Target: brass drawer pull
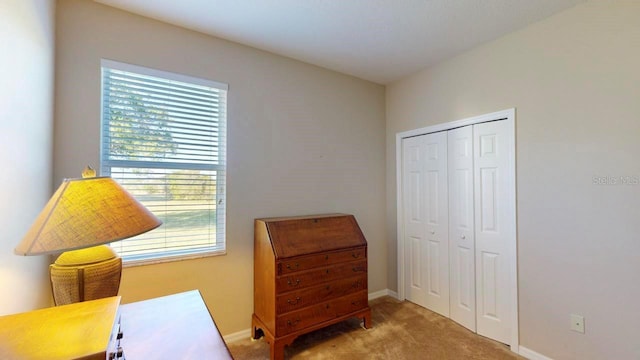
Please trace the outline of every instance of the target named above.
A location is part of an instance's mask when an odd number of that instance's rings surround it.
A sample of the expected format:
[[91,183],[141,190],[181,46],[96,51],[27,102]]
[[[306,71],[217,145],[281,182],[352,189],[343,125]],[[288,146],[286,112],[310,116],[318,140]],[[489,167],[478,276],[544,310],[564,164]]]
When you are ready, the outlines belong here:
[[358,258],[360,257],[360,253],[359,252],[355,253],[356,252],[352,253],[352,257],[357,259]]
[[330,290],[331,287],[328,285],[326,287],[327,292],[329,290]]
[[289,299],[287,301],[288,304],[291,305],[296,305],[300,302],[301,298],[297,296],[295,300]]
[[292,282],[290,278],[289,280],[288,278],[287,283],[290,286],[298,286],[300,283],[300,279],[296,279],[295,282]]
[[297,270],[299,267],[299,263],[295,263],[293,266],[293,268],[291,264],[287,264],[286,267],[287,269],[292,270]]
[[357,306],[361,305],[361,301],[359,300],[357,301],[353,301],[352,304],[353,306]]
[[354,282],[352,286],[352,287],[357,288],[361,287],[362,286],[362,282],[363,281],[359,280],[355,282]]
[[353,272],[360,272],[365,270],[366,269],[362,266],[356,266],[352,268]]
[[287,320],[287,326],[292,327],[296,326],[300,321],[300,318],[296,318],[293,322],[291,320]]

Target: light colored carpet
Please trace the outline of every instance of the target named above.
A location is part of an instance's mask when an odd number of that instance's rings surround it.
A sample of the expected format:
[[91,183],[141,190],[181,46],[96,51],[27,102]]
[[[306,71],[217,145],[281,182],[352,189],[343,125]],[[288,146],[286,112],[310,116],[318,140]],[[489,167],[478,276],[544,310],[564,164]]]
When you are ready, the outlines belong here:
[[[299,337],[290,346],[285,348],[285,359],[305,359],[322,360],[345,359],[353,360],[366,359],[435,359],[439,360],[454,359],[492,360],[497,359],[524,359],[509,350],[507,346],[475,334],[454,322],[433,312],[406,301],[400,302],[388,296],[371,301],[373,328],[367,330],[361,327],[360,321],[354,318]],[[235,360],[257,360],[269,358],[269,345],[262,338],[254,341],[248,339],[235,342],[228,345]]]

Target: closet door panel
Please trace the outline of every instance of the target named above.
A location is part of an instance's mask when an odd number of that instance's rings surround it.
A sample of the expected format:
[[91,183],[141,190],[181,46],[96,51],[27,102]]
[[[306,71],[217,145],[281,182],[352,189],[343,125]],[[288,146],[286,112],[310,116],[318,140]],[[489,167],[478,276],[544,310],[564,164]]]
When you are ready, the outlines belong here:
[[426,307],[426,299],[427,289],[424,276],[425,271],[426,243],[426,220],[424,188],[425,178],[424,168],[425,154],[423,137],[403,138],[403,164],[402,173],[404,233],[405,252],[404,256],[405,262],[405,288],[407,300]]
[[424,135],[426,155],[424,165],[427,176],[425,177],[426,217],[427,256],[426,279],[428,279],[427,290],[426,307],[444,316],[449,316],[449,256],[448,233],[448,215],[447,136],[447,132],[441,132]]
[[449,185],[449,240],[450,262],[450,318],[474,332],[476,331],[475,251],[474,236],[474,220],[473,139],[473,132],[472,125],[448,131],[448,163]]
[[405,297],[410,301],[446,316],[449,316],[449,262],[448,237],[447,155],[447,133],[435,133],[403,139],[403,198],[405,258]]
[[511,187],[511,177],[514,171],[510,158],[511,144],[506,122],[497,121],[474,125],[474,169],[475,209],[476,271],[477,330],[478,334],[506,343],[510,343],[511,310],[509,303],[510,295],[508,244],[510,240],[511,228],[515,222],[509,206]]

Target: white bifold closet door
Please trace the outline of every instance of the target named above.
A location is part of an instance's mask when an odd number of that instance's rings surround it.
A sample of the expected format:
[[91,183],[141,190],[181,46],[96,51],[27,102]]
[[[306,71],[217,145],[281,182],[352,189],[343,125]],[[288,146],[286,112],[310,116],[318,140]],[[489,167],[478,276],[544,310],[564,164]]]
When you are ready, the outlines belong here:
[[475,244],[476,248],[476,299],[477,319],[476,330],[478,334],[509,344],[512,319],[509,318],[512,311],[510,307],[510,278],[509,265],[510,259],[508,250],[512,235],[515,231],[515,212],[512,208],[512,196],[515,192],[513,178],[515,171],[510,155],[515,146],[505,121],[496,121],[474,125],[473,129],[474,139]]
[[474,208],[473,126],[468,126],[448,131],[448,161],[449,187],[449,215],[450,279],[450,318],[471,330],[476,331],[475,247]]
[[440,132],[406,139],[403,142],[403,179],[405,215],[404,219],[406,252],[405,253],[405,288],[408,300],[449,317],[449,260],[448,237],[448,214],[447,145],[447,132]]
[[514,170],[511,155],[514,145],[506,122],[494,121],[403,139],[402,170],[405,283],[405,295],[406,299],[450,318],[473,331],[504,343],[510,343],[511,320],[508,246],[515,223],[514,213],[510,206]]

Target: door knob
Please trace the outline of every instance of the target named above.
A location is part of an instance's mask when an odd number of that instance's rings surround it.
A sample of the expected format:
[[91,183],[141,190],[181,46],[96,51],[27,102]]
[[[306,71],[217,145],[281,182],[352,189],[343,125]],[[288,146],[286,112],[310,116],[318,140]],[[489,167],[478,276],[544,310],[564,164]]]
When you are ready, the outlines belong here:
[[466,239],[466,237],[467,236],[463,235],[462,234],[461,239],[465,240],[463,239]]

